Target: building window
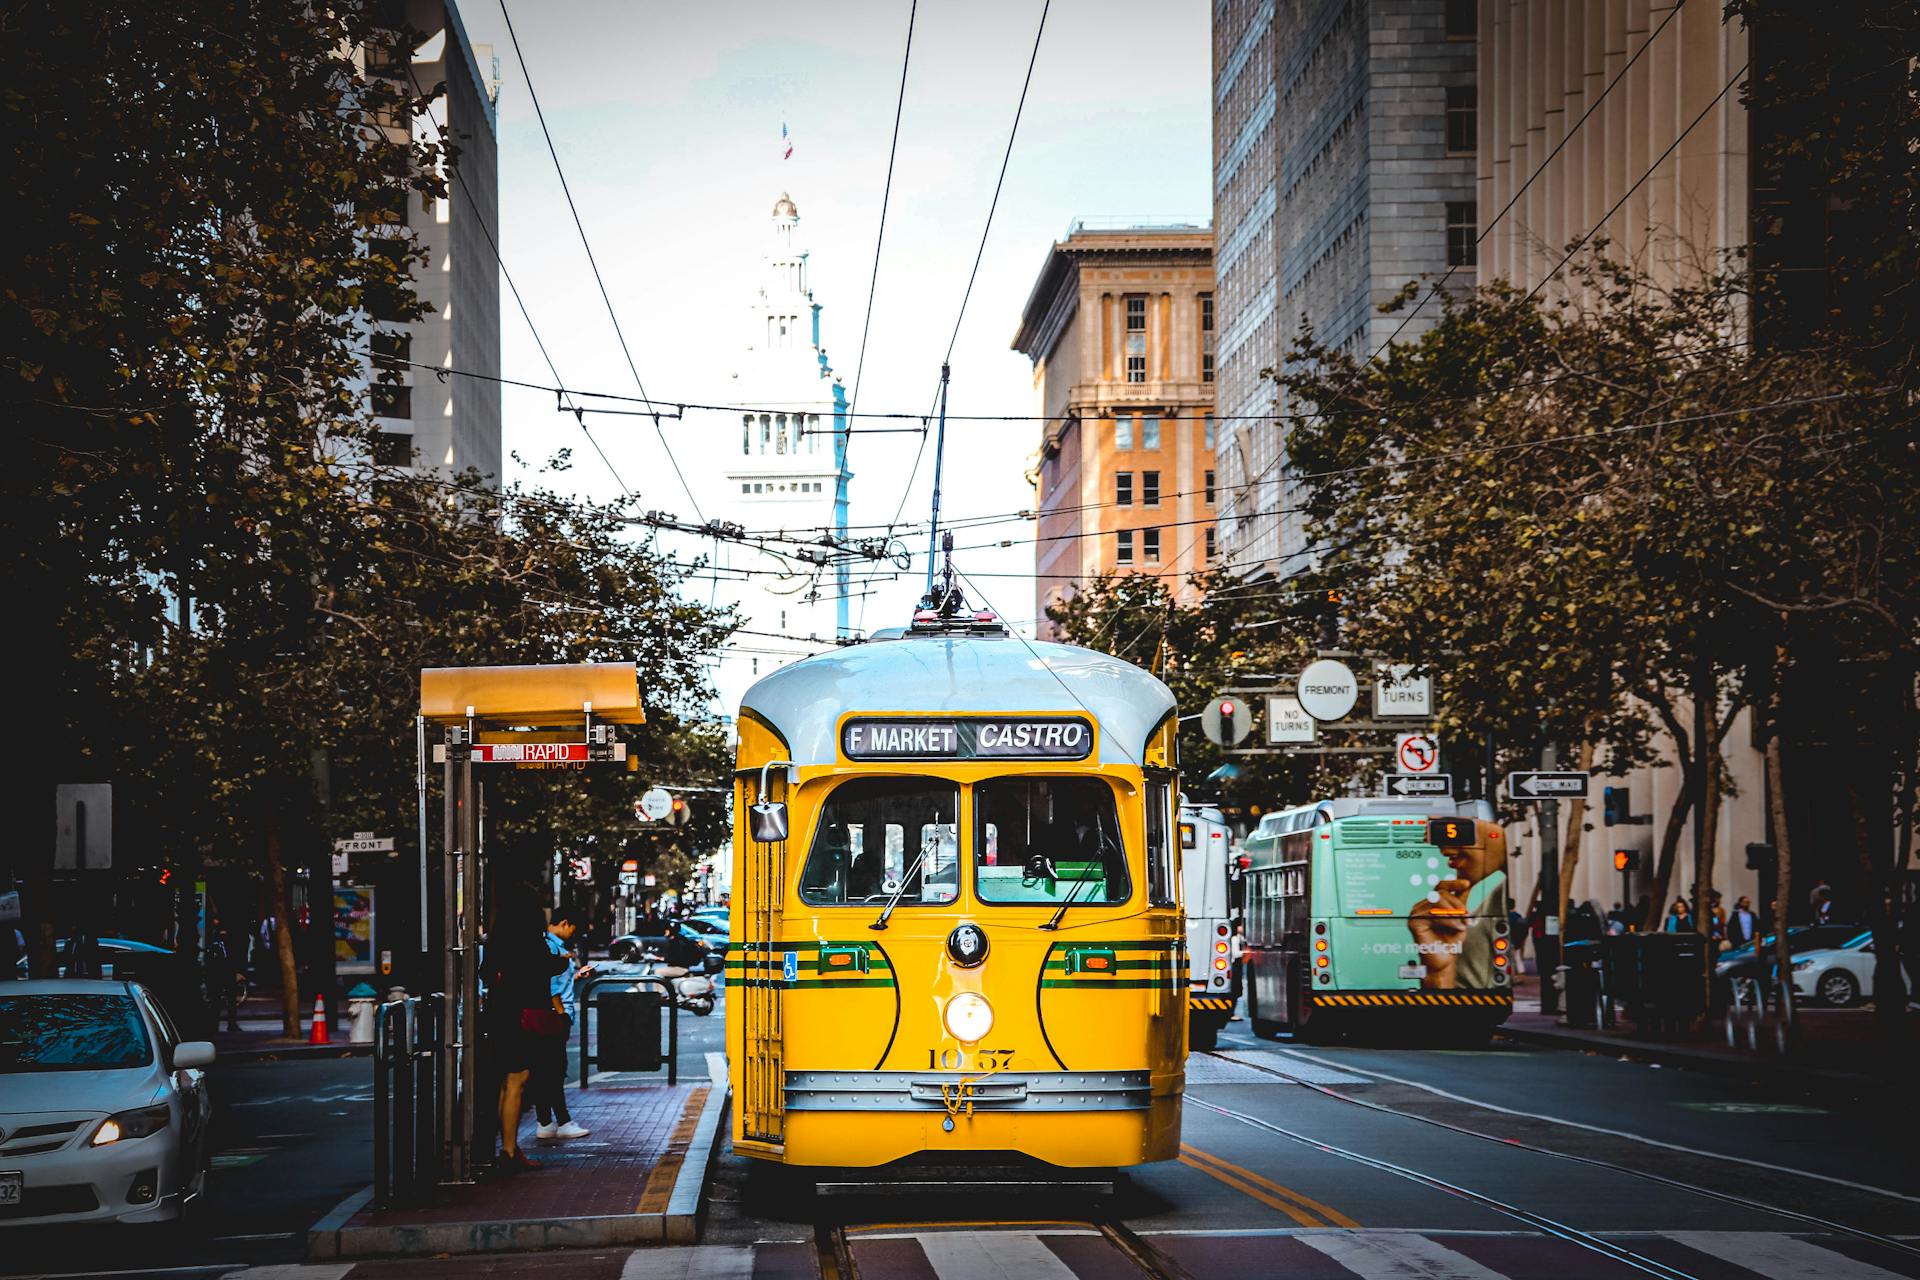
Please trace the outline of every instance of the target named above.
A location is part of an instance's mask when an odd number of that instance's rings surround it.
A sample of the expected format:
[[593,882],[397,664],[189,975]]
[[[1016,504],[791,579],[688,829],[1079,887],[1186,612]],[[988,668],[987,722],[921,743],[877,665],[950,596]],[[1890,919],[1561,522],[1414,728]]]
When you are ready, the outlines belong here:
[[1133,474],[1129,471],[1120,471],[1115,473],[1115,501],[1118,506],[1131,506],[1133,502]]
[[1160,559],[1160,530],[1156,528],[1150,528],[1143,531],[1143,550],[1145,560],[1150,563],[1158,563]]
[[1161,447],[1160,430],[1160,418],[1156,415],[1147,415],[1144,420],[1141,441],[1141,448],[1148,450],[1157,450]]
[[389,383],[376,383],[371,388],[371,400],[373,411],[376,416],[391,418],[411,418],[411,386]]
[[1476,201],[1446,202],[1446,216],[1447,263],[1450,267],[1473,266],[1477,265],[1476,222]]
[[1203,382],[1213,382],[1215,377],[1214,299],[1212,293],[1200,295],[1202,345],[1201,356],[1201,376]]
[[752,490],[752,486],[750,482],[742,482],[742,494],[751,494]]
[[1134,559],[1134,552],[1133,531],[1129,529],[1121,529],[1116,534],[1116,564],[1132,564]]
[[1146,380],[1146,314],[1147,300],[1145,295],[1134,294],[1125,296],[1125,362],[1126,382],[1143,384]]
[[1141,493],[1143,504],[1149,507],[1158,507],[1160,497],[1160,473],[1155,470],[1149,470],[1142,473]]
[[1210,469],[1204,472],[1204,500],[1207,505],[1214,505],[1216,501],[1216,492],[1215,471]]
[[374,437],[372,450],[374,464],[384,466],[409,466],[413,459],[413,435],[409,433],[381,432]]
[[1120,451],[1130,451],[1134,448],[1133,439],[1133,426],[1131,416],[1122,416],[1115,418],[1115,450]]
[[1477,0],[1445,0],[1445,34],[1450,39],[1473,39],[1477,37]]
[[397,371],[410,363],[412,335],[408,332],[384,331],[372,332],[370,343],[374,366],[378,369],[391,369]]
[[1207,413],[1204,418],[1203,439],[1204,448],[1212,452],[1216,447],[1215,419],[1213,413]]
[[1447,87],[1445,91],[1446,149],[1449,154],[1463,155],[1475,153],[1477,134],[1477,87],[1472,85]]
[[1209,563],[1217,558],[1217,536],[1215,527],[1209,526],[1205,531],[1205,558]]

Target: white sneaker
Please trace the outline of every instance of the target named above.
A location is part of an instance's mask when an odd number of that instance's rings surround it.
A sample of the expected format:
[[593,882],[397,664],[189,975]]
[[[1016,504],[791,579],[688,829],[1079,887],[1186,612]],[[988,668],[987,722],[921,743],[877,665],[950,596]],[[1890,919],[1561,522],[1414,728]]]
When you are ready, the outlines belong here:
[[571,1120],[557,1128],[553,1136],[563,1139],[581,1138],[589,1135],[590,1130]]
[[557,1125],[550,1124],[537,1124],[535,1131],[535,1137],[542,1139],[548,1139],[556,1137],[559,1131]]

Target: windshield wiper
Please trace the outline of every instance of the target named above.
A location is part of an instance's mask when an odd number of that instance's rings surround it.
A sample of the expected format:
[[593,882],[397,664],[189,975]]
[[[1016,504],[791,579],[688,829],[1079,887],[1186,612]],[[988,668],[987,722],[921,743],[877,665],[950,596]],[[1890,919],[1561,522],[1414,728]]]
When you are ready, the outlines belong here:
[[899,886],[888,900],[878,918],[868,926],[871,930],[882,931],[888,927],[888,920],[917,872],[926,858],[928,849],[924,846],[903,876]]
[[1092,879],[1092,873],[1096,864],[1090,862],[1085,864],[1068,895],[1049,921],[1039,928],[1048,931],[1056,930],[1070,906],[1074,904],[1082,887]]

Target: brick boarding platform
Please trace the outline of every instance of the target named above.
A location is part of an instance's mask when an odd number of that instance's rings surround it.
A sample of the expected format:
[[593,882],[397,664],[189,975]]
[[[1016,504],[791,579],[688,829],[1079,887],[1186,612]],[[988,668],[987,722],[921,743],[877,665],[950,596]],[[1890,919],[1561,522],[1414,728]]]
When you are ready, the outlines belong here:
[[597,1084],[588,1091],[567,1091],[573,1119],[592,1131],[588,1137],[566,1141],[536,1139],[531,1111],[520,1130],[520,1148],[544,1168],[488,1178],[472,1185],[446,1188],[438,1205],[381,1211],[370,1206],[371,1189],[347,1201],[308,1232],[309,1259],[423,1255],[694,1241],[708,1159],[717,1140],[726,1094],[724,1083],[697,1082],[674,1086]]

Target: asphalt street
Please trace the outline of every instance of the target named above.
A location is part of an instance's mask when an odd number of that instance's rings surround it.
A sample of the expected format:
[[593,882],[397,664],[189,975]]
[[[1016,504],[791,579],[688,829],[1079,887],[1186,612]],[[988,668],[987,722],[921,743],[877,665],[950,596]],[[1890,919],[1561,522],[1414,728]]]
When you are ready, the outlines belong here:
[[[1235,1024],[1215,1053],[1190,1058],[1181,1158],[1129,1171],[1109,1198],[1041,1189],[1017,1196],[914,1191],[895,1183],[872,1194],[826,1197],[780,1172],[723,1152],[716,1166],[703,1242],[696,1249],[606,1250],[300,1266],[297,1231],[367,1179],[366,1060],[248,1064],[218,1069],[222,1114],[213,1210],[204,1224],[157,1241],[99,1233],[83,1241],[36,1237],[34,1260],[0,1236],[0,1269],[16,1273],[235,1276],[237,1280],[382,1280],[386,1277],[568,1276],[570,1280],[682,1280],[687,1276],[903,1279],[1189,1277],[1193,1280],[1423,1276],[1470,1280],[1658,1275],[1673,1280],[1745,1280],[1753,1275],[1858,1280],[1920,1276],[1920,1196],[1907,1121],[1844,1098],[1798,1096],[1746,1082],[1595,1055],[1499,1043],[1484,1052],[1372,1046],[1303,1047],[1252,1040]],[[699,1071],[724,1038],[720,1015],[681,1019],[683,1069]]]

